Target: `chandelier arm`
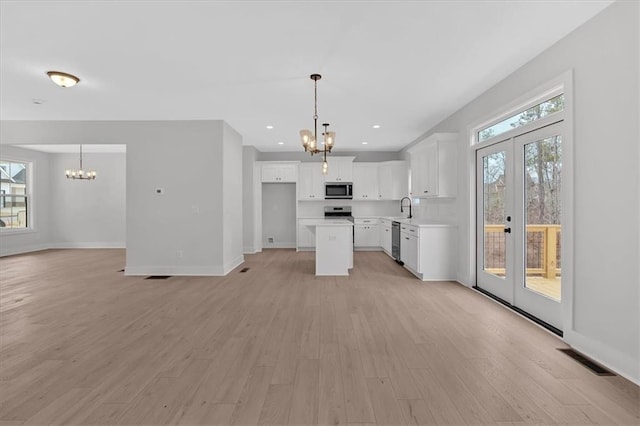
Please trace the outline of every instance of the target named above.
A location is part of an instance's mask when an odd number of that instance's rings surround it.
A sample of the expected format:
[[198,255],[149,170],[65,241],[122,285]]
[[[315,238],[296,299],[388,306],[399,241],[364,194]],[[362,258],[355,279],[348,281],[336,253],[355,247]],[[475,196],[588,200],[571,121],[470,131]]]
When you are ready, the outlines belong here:
[[80,170],[84,169],[83,168],[82,151],[82,144],[80,144]]

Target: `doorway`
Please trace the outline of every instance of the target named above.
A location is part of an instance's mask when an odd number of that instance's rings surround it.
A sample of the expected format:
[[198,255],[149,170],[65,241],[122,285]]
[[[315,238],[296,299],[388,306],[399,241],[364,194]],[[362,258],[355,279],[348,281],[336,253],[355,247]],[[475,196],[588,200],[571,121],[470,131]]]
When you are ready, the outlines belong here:
[[563,120],[540,128],[502,140],[476,151],[477,250],[476,267],[477,287],[500,299],[517,310],[561,333],[562,329],[562,162]]

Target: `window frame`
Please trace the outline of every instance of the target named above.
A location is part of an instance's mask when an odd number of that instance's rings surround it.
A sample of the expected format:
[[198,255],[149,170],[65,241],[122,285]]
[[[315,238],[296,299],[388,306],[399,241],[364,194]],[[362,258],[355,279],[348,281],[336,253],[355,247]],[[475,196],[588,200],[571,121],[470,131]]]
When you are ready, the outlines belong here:
[[[518,103],[509,107],[501,109],[500,113],[493,115],[492,119],[484,121],[472,127],[471,144],[475,149],[491,145],[497,142],[511,138],[517,135],[527,133],[535,129],[557,121],[563,118],[566,113],[566,95],[567,97],[566,89],[563,85],[559,85],[530,97],[524,102]],[[482,141],[479,141],[479,133],[483,130],[491,127],[511,117],[521,113],[535,106],[545,102],[561,94],[565,95],[565,106],[563,110],[544,116],[537,120],[528,123],[522,126],[515,127],[505,132],[490,137]]]
[[0,161],[12,163],[21,163],[26,165],[26,180],[25,195],[27,210],[26,218],[27,222],[27,227],[21,228],[14,228],[0,227],[0,234],[5,235],[10,235],[37,232],[34,222],[35,215],[33,214],[34,208],[34,175],[35,161],[28,159],[11,156],[3,156],[0,157]]

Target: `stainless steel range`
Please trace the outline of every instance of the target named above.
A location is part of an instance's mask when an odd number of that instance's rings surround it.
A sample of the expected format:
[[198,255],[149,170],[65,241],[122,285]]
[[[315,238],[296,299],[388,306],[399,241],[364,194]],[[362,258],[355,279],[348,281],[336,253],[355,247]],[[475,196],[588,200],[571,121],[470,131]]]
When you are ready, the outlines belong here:
[[327,218],[331,217],[335,218],[337,217],[344,218],[354,223],[354,219],[352,213],[351,206],[324,206],[324,217]]

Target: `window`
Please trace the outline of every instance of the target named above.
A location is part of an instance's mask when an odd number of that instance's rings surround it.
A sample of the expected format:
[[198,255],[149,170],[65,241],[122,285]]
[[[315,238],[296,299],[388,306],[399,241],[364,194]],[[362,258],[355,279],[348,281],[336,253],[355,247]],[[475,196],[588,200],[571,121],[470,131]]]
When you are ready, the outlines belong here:
[[0,227],[6,229],[24,229],[29,227],[29,210],[28,212],[29,200],[28,163],[0,160],[0,173],[1,177],[0,184]]
[[564,110],[564,94],[560,94],[510,117],[492,125],[479,130],[477,136],[477,141],[482,142],[492,137],[506,132],[510,130],[524,125],[546,116]]

